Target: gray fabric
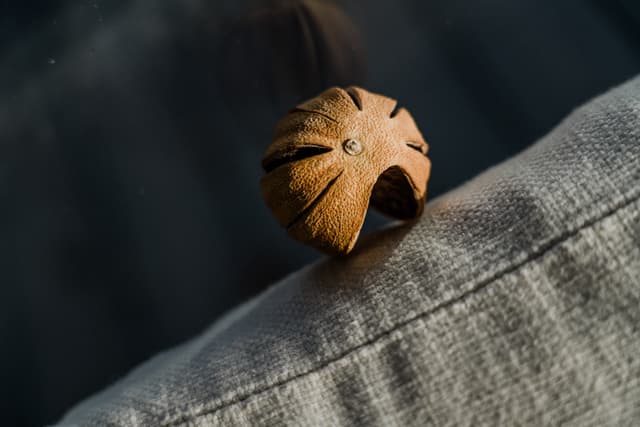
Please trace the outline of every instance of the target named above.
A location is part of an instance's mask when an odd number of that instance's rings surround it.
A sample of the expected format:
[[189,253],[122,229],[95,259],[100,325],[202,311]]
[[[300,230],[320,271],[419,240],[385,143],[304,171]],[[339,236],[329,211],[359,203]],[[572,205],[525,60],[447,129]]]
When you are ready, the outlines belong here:
[[413,224],[391,228],[365,240],[351,257],[325,260],[288,277],[217,324],[199,338],[148,363],[119,384],[68,413],[62,425],[145,425],[164,426],[209,425],[499,425],[640,425],[640,78],[636,78],[574,112],[549,135],[516,157],[488,171],[453,192],[429,202],[422,218]]

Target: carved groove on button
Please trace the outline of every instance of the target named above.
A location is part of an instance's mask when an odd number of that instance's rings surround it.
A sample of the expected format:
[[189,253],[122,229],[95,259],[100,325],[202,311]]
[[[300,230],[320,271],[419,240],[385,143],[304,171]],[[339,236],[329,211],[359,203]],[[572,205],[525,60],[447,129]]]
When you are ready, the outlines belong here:
[[358,155],[362,152],[363,148],[360,142],[354,139],[348,139],[343,143],[343,147],[344,151],[350,155]]

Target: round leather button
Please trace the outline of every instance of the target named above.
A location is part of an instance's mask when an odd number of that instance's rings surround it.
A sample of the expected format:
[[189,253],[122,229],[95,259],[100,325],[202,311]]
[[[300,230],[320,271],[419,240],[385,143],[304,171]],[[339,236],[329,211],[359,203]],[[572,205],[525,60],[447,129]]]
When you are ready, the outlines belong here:
[[403,108],[396,108],[396,100],[355,87],[342,88],[334,87],[292,109],[276,126],[272,143],[266,152],[262,163],[266,173],[260,182],[264,199],[278,221],[293,238],[331,254],[347,254],[352,250],[359,236],[369,204],[388,216],[404,220],[418,217],[423,210],[431,164],[427,156],[428,146],[408,111]]

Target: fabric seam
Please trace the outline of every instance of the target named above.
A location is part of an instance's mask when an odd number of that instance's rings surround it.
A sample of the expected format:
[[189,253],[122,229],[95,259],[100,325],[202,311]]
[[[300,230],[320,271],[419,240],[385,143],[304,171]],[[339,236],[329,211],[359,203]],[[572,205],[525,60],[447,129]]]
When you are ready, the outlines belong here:
[[410,318],[400,322],[388,329],[379,333],[365,342],[350,348],[336,356],[326,360],[317,366],[277,382],[265,386],[243,396],[237,397],[215,407],[194,414],[184,415],[161,424],[165,427],[175,427],[215,413],[229,407],[247,400],[254,396],[264,393],[321,370],[349,356],[357,351],[370,346],[387,337],[394,332],[415,322],[429,317],[440,311],[465,300],[483,290],[501,278],[522,268],[579,233],[614,215],[621,210],[640,200],[640,193],[624,199],[616,205],[593,218],[587,220],[581,225],[572,230],[568,230],[551,239],[536,250],[527,255],[523,260],[508,266],[476,284],[468,290]]

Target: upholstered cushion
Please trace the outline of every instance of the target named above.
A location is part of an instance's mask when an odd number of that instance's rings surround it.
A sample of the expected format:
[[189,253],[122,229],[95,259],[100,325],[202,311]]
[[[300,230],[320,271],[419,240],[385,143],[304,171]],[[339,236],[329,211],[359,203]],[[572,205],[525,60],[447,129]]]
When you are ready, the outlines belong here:
[[458,189],[429,202],[422,217],[415,223],[392,227],[363,240],[349,257],[324,260],[291,275],[212,326],[210,330],[183,346],[154,358],[116,385],[73,409],[61,423],[65,425],[142,425],[165,426],[198,425],[426,425],[640,425],[640,113],[640,77],[579,108],[546,137],[521,154],[489,170]]

